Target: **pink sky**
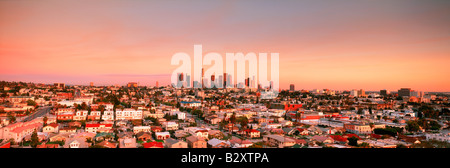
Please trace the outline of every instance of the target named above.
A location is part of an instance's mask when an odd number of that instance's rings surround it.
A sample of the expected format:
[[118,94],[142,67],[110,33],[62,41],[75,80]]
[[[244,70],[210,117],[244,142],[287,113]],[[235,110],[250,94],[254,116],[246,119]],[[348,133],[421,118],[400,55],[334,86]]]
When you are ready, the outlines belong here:
[[171,56],[178,52],[185,52],[193,56],[193,44],[202,44],[204,53],[217,52],[224,56],[228,52],[244,52],[266,53],[275,52],[280,53],[280,85],[282,89],[288,89],[290,84],[295,84],[296,89],[335,89],[339,90],[352,89],[378,90],[382,89],[395,90],[404,87],[425,91],[450,91],[449,65],[450,61],[450,3],[446,1],[357,1],[350,3],[304,1],[283,2],[259,1],[232,2],[226,1],[178,1],[162,2],[140,1],[25,1],[0,1],[0,80],[52,83],[63,82],[74,84],[88,84],[92,82],[99,85],[122,84],[132,81],[139,82],[144,85],[154,85],[156,80],[162,85],[169,84],[170,75],[177,66],[170,66]]

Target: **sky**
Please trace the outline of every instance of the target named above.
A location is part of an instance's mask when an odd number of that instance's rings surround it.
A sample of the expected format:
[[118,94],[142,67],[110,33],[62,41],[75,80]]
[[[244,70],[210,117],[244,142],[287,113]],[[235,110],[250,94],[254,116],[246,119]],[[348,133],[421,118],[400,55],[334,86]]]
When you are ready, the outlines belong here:
[[259,0],[237,1],[183,0],[155,1],[134,0],[82,1],[67,0],[63,1],[51,0],[34,1],[30,0],[2,0],[0,4],[0,80],[46,83],[59,82],[88,85],[91,81],[96,85],[123,85],[129,82],[138,82],[142,85],[154,86],[157,80],[161,86],[169,84],[172,72],[178,67],[170,64],[172,56],[179,52],[184,52],[193,57],[193,46],[200,43],[203,47],[203,54],[216,52],[225,57],[225,53],[279,53],[280,65],[280,89],[289,89],[289,84],[294,84],[296,89],[322,89],[343,90],[360,89],[377,91],[383,89],[394,91],[405,87],[423,91],[450,91],[449,65],[450,59],[450,1],[426,0],[338,0],[291,0],[281,1]]

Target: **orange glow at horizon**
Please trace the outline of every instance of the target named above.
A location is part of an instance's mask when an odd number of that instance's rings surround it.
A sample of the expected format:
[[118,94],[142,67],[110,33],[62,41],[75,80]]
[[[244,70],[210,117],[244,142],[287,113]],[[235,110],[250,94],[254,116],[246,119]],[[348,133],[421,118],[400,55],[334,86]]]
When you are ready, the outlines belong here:
[[144,84],[153,85],[158,81],[160,85],[167,85],[170,80],[169,74],[177,67],[169,65],[172,55],[178,52],[184,52],[193,56],[193,44],[203,44],[203,53],[218,52],[224,57],[227,52],[243,52],[268,53],[275,52],[280,54],[280,85],[282,89],[288,89],[290,84],[295,84],[295,89],[325,89],[348,90],[355,89],[374,90],[387,89],[393,91],[403,87],[407,87],[422,91],[450,91],[449,65],[450,61],[450,3],[444,1],[410,2],[399,1],[339,3],[331,1],[327,3],[317,2],[286,2],[275,4],[271,2],[216,2],[200,1],[172,3],[168,2],[129,1],[100,1],[85,3],[74,1],[51,2],[47,1],[0,1],[0,80],[17,80],[35,82],[54,82],[74,77],[73,83],[84,84],[91,82],[98,84],[117,84],[137,80]]

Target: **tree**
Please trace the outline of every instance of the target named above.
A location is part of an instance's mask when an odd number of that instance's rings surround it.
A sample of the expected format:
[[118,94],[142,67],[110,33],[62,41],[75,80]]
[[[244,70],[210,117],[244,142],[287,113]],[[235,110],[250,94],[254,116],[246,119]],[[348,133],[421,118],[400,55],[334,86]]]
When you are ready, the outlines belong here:
[[420,128],[419,124],[415,121],[408,121],[407,124],[406,129],[410,132],[417,132]]
[[236,116],[234,112],[233,112],[232,116],[230,118],[230,122],[234,124],[236,121]]
[[357,114],[361,114],[359,115],[363,114],[363,109],[361,108],[359,108],[357,112]]
[[16,117],[14,116],[10,113],[8,113],[7,118],[9,119],[10,123],[14,123],[16,121]]
[[42,125],[46,126],[47,125],[48,117],[46,116],[44,116],[43,120],[44,124]]
[[242,117],[240,121],[241,126],[245,128],[247,128],[248,120],[248,118],[246,117]]
[[38,104],[34,101],[30,99],[31,100],[27,100],[27,104],[28,106],[32,106],[36,107],[37,105]]
[[88,110],[88,107],[86,103],[84,101],[81,105],[81,109],[84,110]]
[[37,130],[34,130],[32,134],[31,139],[30,145],[32,148],[36,148],[39,143],[39,139],[37,134]]
[[357,139],[354,135],[353,137],[347,138],[348,142],[348,145],[355,146],[357,146],[358,137]]

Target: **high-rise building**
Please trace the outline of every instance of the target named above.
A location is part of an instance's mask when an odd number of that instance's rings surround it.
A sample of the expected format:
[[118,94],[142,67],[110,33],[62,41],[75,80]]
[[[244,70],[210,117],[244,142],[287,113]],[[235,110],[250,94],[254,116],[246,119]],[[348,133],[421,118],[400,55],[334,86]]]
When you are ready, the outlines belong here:
[[249,87],[250,85],[250,78],[246,78],[245,81],[245,87]]
[[226,80],[226,88],[234,87],[233,86],[232,81],[232,75],[229,75],[228,73]]
[[295,85],[294,84],[290,84],[290,91],[295,91]]
[[54,86],[58,88],[64,88],[65,86],[65,84],[63,83],[54,83]]
[[90,82],[90,86],[93,87],[94,85],[94,83],[92,82]]
[[138,83],[134,82],[129,82],[127,85],[127,87],[131,88],[132,87],[138,87]]
[[423,92],[421,91],[416,91],[412,90],[410,93],[411,98],[413,96],[419,98],[423,97]]
[[402,97],[405,96],[409,97],[411,93],[411,88],[400,88],[402,89],[398,90],[398,96]]
[[187,88],[191,88],[191,79],[190,75],[186,74],[186,86]]
[[227,77],[227,73],[224,73],[223,76],[223,88],[226,88]]
[[358,90],[358,96],[361,97],[365,97],[366,95],[364,90],[363,89],[359,89],[361,90]]
[[350,95],[354,97],[358,97],[358,92],[360,92],[354,89],[350,91]]
[[156,87],[159,87],[159,83],[160,82],[156,81]]
[[380,90],[380,95],[382,96],[386,96],[391,93],[388,92],[390,91],[384,90]]
[[217,88],[223,88],[223,84],[222,86],[223,82],[223,76],[221,75],[219,75],[217,84],[218,84]]
[[184,79],[183,73],[178,73],[179,81],[183,81]]

